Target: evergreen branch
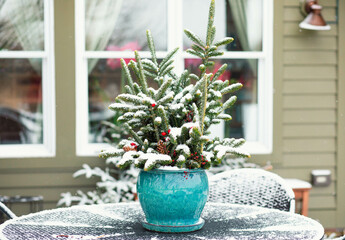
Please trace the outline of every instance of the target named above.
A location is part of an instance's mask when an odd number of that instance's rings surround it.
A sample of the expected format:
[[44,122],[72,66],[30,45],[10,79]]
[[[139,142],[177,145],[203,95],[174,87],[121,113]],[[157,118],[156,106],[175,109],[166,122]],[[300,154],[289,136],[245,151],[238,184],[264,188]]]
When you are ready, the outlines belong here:
[[155,48],[154,43],[151,32],[150,30],[147,30],[146,33],[148,45],[150,50],[152,59],[154,64],[157,66],[158,66],[157,58],[156,56],[156,52]]
[[235,96],[231,96],[223,105],[223,111],[233,106],[236,101],[237,101],[237,97]]
[[178,78],[178,76],[172,71],[168,72],[167,74],[175,80],[179,79]]
[[199,121],[200,117],[199,111],[200,112],[196,104],[194,102],[192,105],[194,116],[193,121],[195,122]]
[[[206,110],[207,106],[208,88],[208,84],[207,86],[208,81],[212,76],[212,74],[208,74],[206,75],[205,75],[202,87],[201,105],[200,106],[200,126],[201,135],[203,135],[204,125]],[[201,148],[201,152],[202,154],[202,150]]]
[[217,80],[225,71],[227,68],[227,64],[223,64],[217,71],[214,75],[213,77],[213,81]]
[[159,71],[158,67],[157,66],[155,63],[148,59],[144,59],[143,58],[142,63],[145,69],[146,66],[146,68],[151,70],[155,72],[156,73],[160,72]]
[[233,147],[240,147],[241,146],[246,142],[245,139],[241,138],[240,139],[236,139],[233,143]]
[[206,78],[204,75],[199,81],[197,81],[195,85],[194,84],[194,88],[190,91],[190,93],[193,97],[194,95],[197,91],[198,90],[200,89]]
[[176,48],[169,53],[167,55],[162,61],[159,65],[160,70],[167,62],[171,60],[171,59],[176,53],[179,49],[180,48]]
[[189,74],[189,76],[192,80],[199,81],[199,77],[197,75],[193,74]]
[[164,97],[158,100],[157,103],[159,105],[167,104],[167,103],[172,101],[174,96],[173,92],[171,92]]
[[158,90],[157,94],[155,96],[155,100],[158,101],[170,86],[172,83],[172,78],[168,78],[160,87]]
[[228,114],[220,114],[216,117],[219,119],[226,121],[232,120],[232,117]]
[[122,68],[124,71],[125,76],[127,80],[128,84],[132,91],[134,91],[133,83],[133,79],[132,78],[129,70],[128,67],[125,62],[124,59],[121,59],[120,61]]
[[226,45],[231,43],[234,39],[231,37],[227,37],[221,40],[216,42],[214,45],[218,47],[222,45]]
[[[140,78],[139,69],[138,70],[137,63],[135,61],[131,60],[130,61],[128,65],[132,70],[134,73],[136,77],[137,78],[139,79]],[[134,82],[133,85],[135,84]]]
[[147,107],[143,105],[135,106],[127,104],[119,103],[114,103],[110,105],[109,104],[109,109],[115,111],[131,112],[140,111],[138,110],[143,110],[147,109]]
[[191,48],[195,51],[197,52],[204,53],[205,51],[203,48],[196,44],[192,44]]
[[213,25],[211,29],[210,40],[210,45],[211,45],[215,38],[216,32],[216,27],[214,26]]
[[[210,86],[209,84],[209,89],[219,90],[220,86],[224,83],[223,82],[222,80],[215,80],[215,77],[213,77],[213,81],[212,79]],[[217,73],[214,75],[215,76]]]
[[128,86],[130,85],[125,85],[125,92],[129,94],[134,94],[133,90]]
[[225,52],[217,51],[212,51],[214,52],[210,52],[208,55],[209,58],[212,57],[222,56],[224,53]]
[[104,158],[115,157],[122,156],[124,154],[124,150],[122,149],[110,149],[106,150],[102,150],[99,155],[100,158]]
[[206,45],[209,46],[210,46],[212,42],[211,38],[214,21],[215,9],[215,2],[216,1],[212,0],[210,4],[209,11],[208,23],[206,39]]
[[175,61],[172,59],[168,61],[163,65],[159,68],[160,74],[162,76],[166,75],[164,73],[168,67],[171,67],[171,64]]
[[195,34],[191,31],[187,29],[185,29],[184,32],[189,39],[193,42],[199,45],[204,48],[206,47],[204,42]]
[[147,87],[147,82],[144,72],[140,56],[139,55],[138,51],[135,51],[135,58],[137,62],[138,71],[139,73],[139,81],[141,85],[143,92],[143,93],[148,94]]
[[174,94],[176,95],[180,90],[180,88],[184,88],[185,80],[187,79],[189,71],[188,73],[188,70],[184,70],[184,71],[181,75],[178,82],[177,81],[177,85],[175,87]]
[[126,123],[123,124],[124,127],[135,140],[139,145],[143,146],[144,144],[144,143],[141,139],[137,134],[137,133],[133,131],[132,127],[131,127]]
[[136,83],[133,84],[135,94],[137,94],[142,93],[142,92],[138,84]]
[[163,125],[162,125],[164,132],[167,132],[169,129],[169,121],[166,115],[166,114],[165,110],[163,106],[159,106],[158,109],[159,116],[162,118]]
[[196,51],[192,49],[187,49],[186,52],[190,54],[198,57],[202,59],[206,58],[205,57],[204,54]]
[[225,88],[220,91],[222,94],[223,95],[228,93],[232,93],[237,91],[242,88],[243,85],[240,83],[234,83],[236,84],[232,84]]
[[162,72],[161,73],[163,76],[167,74],[169,72],[171,72],[174,67],[175,66],[170,66]]
[[157,75],[151,72],[144,70],[145,77],[146,76],[154,79],[155,77],[156,79]]
[[139,105],[142,103],[142,98],[139,97],[135,95],[129,94],[121,94],[117,96],[116,99],[126,102],[133,103]]

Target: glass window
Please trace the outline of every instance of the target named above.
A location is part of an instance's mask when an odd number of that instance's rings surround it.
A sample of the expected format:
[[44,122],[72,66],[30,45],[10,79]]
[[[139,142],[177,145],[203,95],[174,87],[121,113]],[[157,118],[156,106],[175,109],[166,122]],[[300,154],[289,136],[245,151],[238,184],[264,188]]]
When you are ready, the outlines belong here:
[[[133,50],[138,50],[141,57],[146,58],[150,57],[146,40],[146,28],[151,30],[157,51],[157,57],[162,58],[176,46],[183,50],[187,49],[192,43],[183,35],[183,29],[187,28],[205,39],[206,31],[209,0],[156,0],[152,1],[136,0],[125,1],[105,0],[85,0],[76,2],[76,25],[80,29],[76,32],[77,50],[76,58],[77,74],[77,105],[83,106],[77,109],[77,155],[95,155],[106,146],[100,145],[104,140],[106,132],[102,126],[102,121],[106,120],[110,121],[114,117],[107,107],[119,93],[123,92],[124,83],[119,58],[125,58],[127,62],[134,57]],[[272,63],[272,0],[224,0],[216,2],[216,12],[215,23],[217,28],[216,39],[220,39],[227,36],[232,37],[236,40],[224,48],[225,54],[221,57],[216,59],[216,68],[224,63],[228,64],[227,72],[222,77],[233,82],[241,82],[244,86],[238,94],[238,103],[230,112],[233,120],[213,129],[214,134],[223,137],[245,137],[249,143],[251,153],[261,153],[271,151],[271,139],[272,85],[271,81]],[[196,73],[199,60],[184,52],[179,52],[175,58],[176,73],[181,73],[184,67]]]
[[52,1],[36,0],[8,0],[6,1],[0,1],[0,157],[22,157],[51,156],[55,154],[55,150],[54,137],[55,133],[54,114],[54,77],[52,49],[53,49],[52,39],[52,33],[47,30],[52,26],[53,15],[48,17],[48,12],[52,12]]

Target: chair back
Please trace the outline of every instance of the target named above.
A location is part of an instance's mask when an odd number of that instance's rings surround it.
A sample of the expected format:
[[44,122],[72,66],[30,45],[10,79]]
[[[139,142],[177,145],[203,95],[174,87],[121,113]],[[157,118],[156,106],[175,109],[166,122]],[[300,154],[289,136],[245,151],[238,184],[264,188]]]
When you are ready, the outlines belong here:
[[8,217],[9,219],[13,219],[17,217],[6,205],[1,202],[0,203],[0,211]]
[[249,168],[245,169],[240,169],[230,170],[214,175],[209,178],[209,190],[210,192],[208,202],[218,202],[251,205],[293,212],[295,211],[295,204],[294,193],[289,185],[288,186],[284,179],[276,174],[260,169],[252,169]]

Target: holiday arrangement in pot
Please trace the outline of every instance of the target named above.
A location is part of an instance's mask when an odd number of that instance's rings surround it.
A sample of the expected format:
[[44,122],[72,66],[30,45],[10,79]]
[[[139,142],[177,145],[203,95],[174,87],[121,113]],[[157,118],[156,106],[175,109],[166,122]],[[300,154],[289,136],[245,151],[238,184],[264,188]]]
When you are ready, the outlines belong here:
[[[208,182],[205,170],[220,163],[226,155],[249,157],[249,155],[238,148],[245,143],[244,139],[227,138],[223,139],[209,137],[208,130],[212,124],[216,124],[223,120],[231,120],[231,116],[223,112],[236,102],[236,97],[232,94],[243,86],[239,83],[230,84],[229,80],[224,81],[219,79],[226,69],[228,65],[223,65],[212,74],[207,72],[215,66],[211,58],[221,56],[220,46],[229,44],[234,39],[228,38],[214,42],[216,30],[214,24],[215,4],[213,0],[210,6],[206,40],[205,42],[189,30],[185,30],[185,34],[193,43],[191,48],[187,52],[202,59],[202,63],[199,67],[199,74],[194,74],[185,69],[179,76],[173,72],[173,56],[179,49],[172,50],[162,61],[158,62],[153,40],[150,31],[147,31],[147,39],[152,59],[141,59],[139,53],[135,51],[135,61],[131,60],[128,64],[121,58],[121,63],[127,83],[125,87],[126,92],[117,96],[115,102],[108,107],[112,110],[122,113],[118,120],[128,132],[130,136],[120,142],[116,148],[102,151],[100,156],[116,162],[119,167],[126,168],[132,164],[141,169],[137,183],[137,191],[140,203],[145,214],[146,220],[143,224],[146,229],[163,232],[187,232],[200,229],[204,223],[200,216],[206,202],[208,194]],[[157,85],[157,89],[148,86],[148,79],[153,79]],[[225,94],[231,95],[223,104],[222,99]]]

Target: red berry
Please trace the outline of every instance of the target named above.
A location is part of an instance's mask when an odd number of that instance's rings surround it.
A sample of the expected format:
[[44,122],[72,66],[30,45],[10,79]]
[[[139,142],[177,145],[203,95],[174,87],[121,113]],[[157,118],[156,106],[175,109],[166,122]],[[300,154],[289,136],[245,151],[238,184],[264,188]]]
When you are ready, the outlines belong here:
[[132,146],[136,146],[136,144],[134,143],[129,144]]
[[154,103],[152,103],[151,106],[154,107],[157,105]]
[[205,165],[207,163],[203,162],[202,161],[202,165]]
[[166,136],[166,133],[164,132],[162,132],[162,136]]
[[168,132],[170,135],[171,130],[169,128]]

